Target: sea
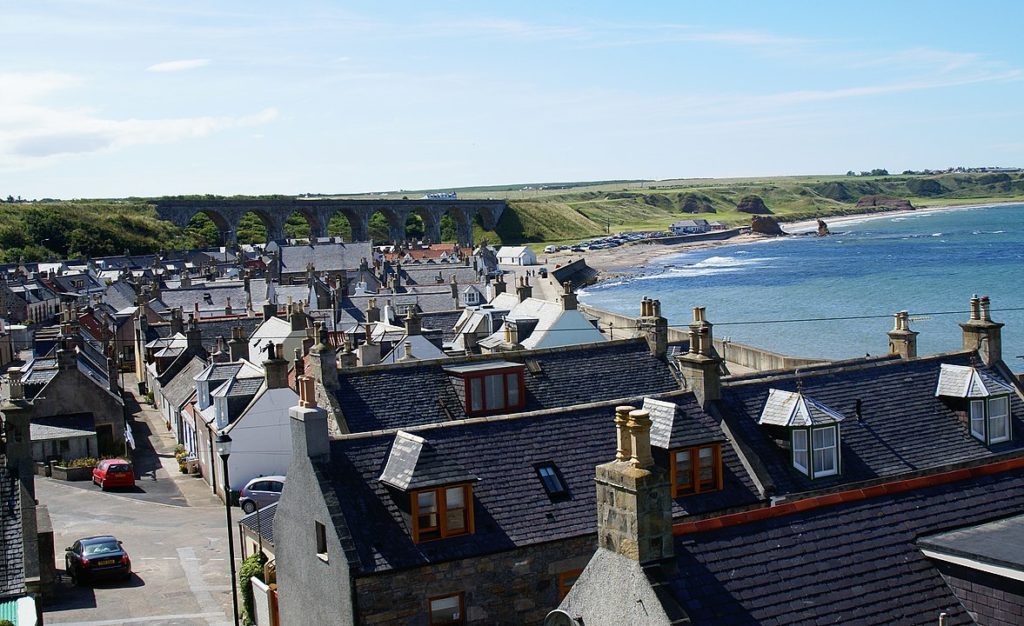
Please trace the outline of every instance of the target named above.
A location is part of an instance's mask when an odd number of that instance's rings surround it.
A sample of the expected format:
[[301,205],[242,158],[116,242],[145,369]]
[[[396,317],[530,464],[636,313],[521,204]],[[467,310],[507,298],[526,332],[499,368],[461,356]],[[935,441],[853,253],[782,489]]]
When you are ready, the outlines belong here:
[[830,221],[831,236],[818,237],[812,232],[751,243],[727,245],[661,257],[647,265],[589,287],[580,294],[581,302],[636,317],[643,296],[661,300],[662,312],[672,326],[684,327],[691,321],[693,306],[705,306],[716,338],[728,339],[793,356],[836,359],[885,354],[894,312],[909,310],[912,330],[919,331],[918,352],[922,355],[961,349],[961,331],[957,324],[967,319],[972,294],[990,296],[992,320],[1003,323],[1003,360],[1016,372],[1024,369],[1024,203],[921,211]]

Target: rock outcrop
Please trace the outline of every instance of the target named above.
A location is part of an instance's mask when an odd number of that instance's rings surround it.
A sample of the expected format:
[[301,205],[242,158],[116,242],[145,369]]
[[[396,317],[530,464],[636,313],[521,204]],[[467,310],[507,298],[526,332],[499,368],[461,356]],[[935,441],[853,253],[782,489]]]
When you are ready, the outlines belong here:
[[770,216],[754,215],[751,219],[751,233],[774,236],[786,235],[774,218]]
[[764,203],[764,201],[758,195],[747,195],[741,199],[737,205],[737,211],[753,214],[761,215],[773,213]]
[[859,209],[872,208],[881,208],[895,210],[913,210],[914,208],[909,200],[885,195],[868,195],[860,198],[855,206]]
[[819,218],[817,221],[817,236],[821,237],[825,236],[830,235],[830,232],[826,222]]

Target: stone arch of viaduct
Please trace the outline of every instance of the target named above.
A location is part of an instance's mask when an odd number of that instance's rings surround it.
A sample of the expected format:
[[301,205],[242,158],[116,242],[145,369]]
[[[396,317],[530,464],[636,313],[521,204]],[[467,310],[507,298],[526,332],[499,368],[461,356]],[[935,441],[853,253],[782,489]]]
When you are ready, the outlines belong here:
[[277,198],[273,199],[199,198],[194,199],[170,198],[156,201],[157,216],[181,227],[186,226],[194,215],[203,213],[210,217],[220,232],[224,243],[236,243],[238,225],[244,215],[251,212],[258,216],[265,226],[270,240],[285,239],[284,224],[291,215],[297,213],[303,216],[309,225],[311,237],[326,237],[328,222],[337,213],[343,214],[350,222],[353,241],[369,241],[369,222],[374,213],[380,212],[388,221],[390,242],[406,241],[405,226],[409,215],[415,213],[422,218],[425,230],[425,238],[432,243],[439,243],[441,236],[441,220],[444,214],[449,214],[455,222],[458,242],[462,246],[473,246],[473,221],[478,214],[486,230],[493,230],[507,205],[504,200],[444,200],[432,199],[410,200],[324,199]]

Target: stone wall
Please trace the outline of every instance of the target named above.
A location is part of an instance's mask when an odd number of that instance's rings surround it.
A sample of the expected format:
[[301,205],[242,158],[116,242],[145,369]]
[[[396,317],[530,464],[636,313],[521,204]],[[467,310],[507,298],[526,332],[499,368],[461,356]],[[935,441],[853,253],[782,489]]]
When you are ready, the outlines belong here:
[[425,626],[429,625],[428,598],[463,592],[467,624],[511,625],[516,624],[540,624],[549,611],[557,607],[560,601],[558,579],[560,573],[584,568],[595,550],[596,535],[588,535],[521,548],[506,552],[356,579],[357,605],[361,624],[387,624],[398,623],[410,626]]

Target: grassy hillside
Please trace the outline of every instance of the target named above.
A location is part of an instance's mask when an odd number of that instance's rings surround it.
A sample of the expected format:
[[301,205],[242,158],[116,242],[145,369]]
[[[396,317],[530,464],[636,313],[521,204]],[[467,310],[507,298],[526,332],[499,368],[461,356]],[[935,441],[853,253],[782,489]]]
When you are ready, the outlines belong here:
[[[474,227],[476,240],[497,243],[526,243],[569,242],[618,231],[660,229],[681,218],[703,218],[733,225],[749,224],[750,216],[735,209],[743,196],[758,195],[781,222],[858,212],[855,202],[865,195],[881,194],[910,199],[916,207],[997,201],[1024,201],[1024,172],[921,176],[818,176],[718,179],[685,179],[658,181],[612,181],[518,185],[457,189],[460,198],[506,198],[510,205],[493,232],[484,231],[479,223]],[[0,262],[119,254],[127,250],[133,253],[216,245],[218,232],[208,218],[199,216],[184,230],[158,219],[152,205],[145,199],[121,199],[0,203]],[[265,228],[252,213],[239,225],[239,239],[244,243],[265,241]],[[285,226],[289,235],[301,237],[309,232],[303,218],[294,215]],[[329,224],[329,232],[347,237],[351,230],[340,214]],[[370,224],[375,240],[386,237],[387,223],[379,213]],[[430,189],[361,196],[380,198],[419,197]],[[406,226],[412,236],[422,233],[422,222],[414,215]],[[441,223],[445,238],[454,237],[454,226],[449,218]]]

